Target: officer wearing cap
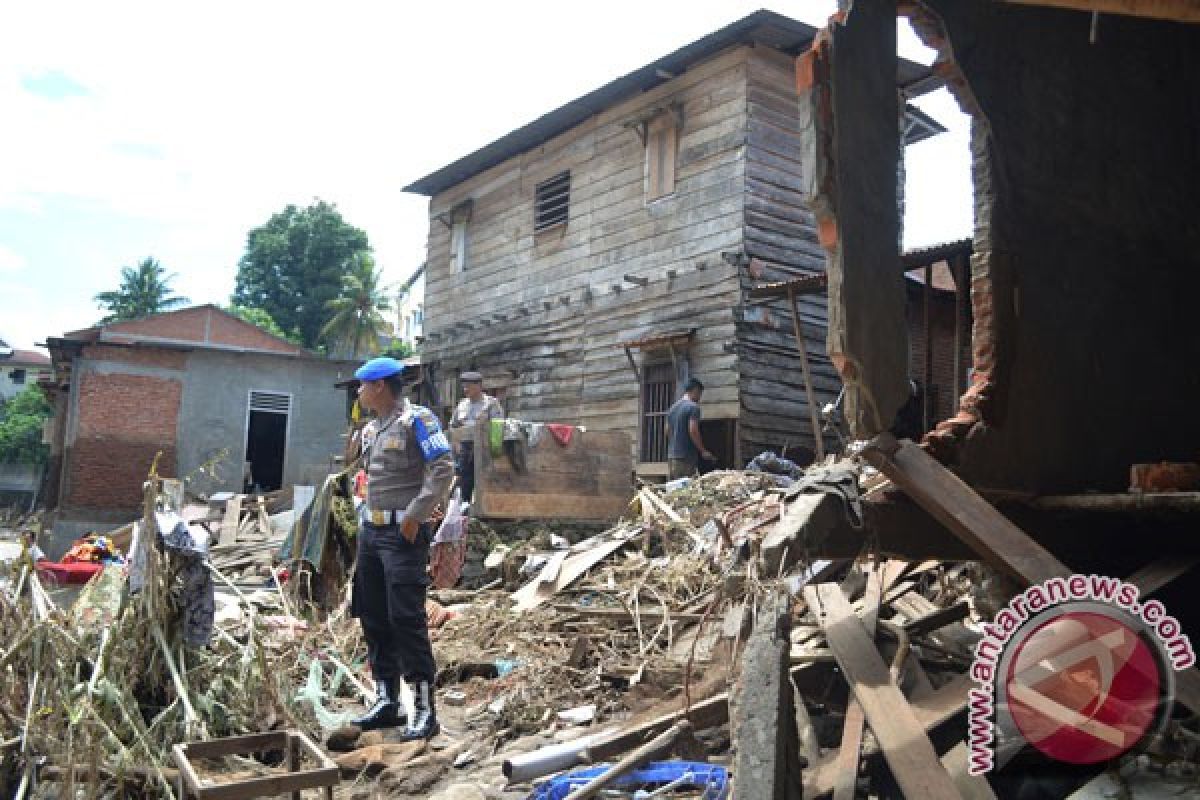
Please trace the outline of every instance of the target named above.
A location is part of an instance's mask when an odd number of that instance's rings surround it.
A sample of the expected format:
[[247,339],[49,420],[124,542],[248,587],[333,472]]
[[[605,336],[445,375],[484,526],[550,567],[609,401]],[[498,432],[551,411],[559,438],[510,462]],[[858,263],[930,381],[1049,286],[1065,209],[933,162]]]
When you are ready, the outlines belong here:
[[450,426],[458,443],[457,456],[457,471],[463,500],[470,501],[473,494],[474,482],[474,439],[477,423],[481,416],[491,419],[502,419],[505,412],[497,399],[483,392],[482,376],[479,372],[467,371],[459,375],[464,397],[460,400],[450,421]]
[[[370,435],[364,438],[363,452],[367,465],[367,497],[360,510],[362,526],[358,537],[352,608],[363,628],[378,696],[374,705],[353,722],[365,730],[403,725],[402,740],[427,739],[439,731],[434,704],[435,664],[428,634],[425,606],[429,549],[432,536],[428,520],[436,504],[446,496],[453,479],[454,465],[450,446],[435,416],[428,409],[413,404],[403,397],[404,366],[394,358],[382,357],[368,361],[354,373],[360,382],[359,403],[377,416]],[[413,715],[406,718],[400,706],[399,680],[407,679],[414,693]]]

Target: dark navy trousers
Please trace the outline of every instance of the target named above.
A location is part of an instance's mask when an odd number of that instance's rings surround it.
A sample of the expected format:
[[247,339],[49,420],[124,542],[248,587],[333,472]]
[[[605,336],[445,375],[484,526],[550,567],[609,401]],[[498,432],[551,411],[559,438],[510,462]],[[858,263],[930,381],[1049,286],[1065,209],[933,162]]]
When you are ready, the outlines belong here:
[[398,525],[377,526],[363,522],[358,537],[351,611],[360,619],[368,647],[368,655],[374,678],[392,681],[402,678],[411,683],[420,681],[435,682],[436,668],[429,638],[425,606],[428,583],[427,569],[432,533],[428,523],[420,525],[414,544],[405,540]]

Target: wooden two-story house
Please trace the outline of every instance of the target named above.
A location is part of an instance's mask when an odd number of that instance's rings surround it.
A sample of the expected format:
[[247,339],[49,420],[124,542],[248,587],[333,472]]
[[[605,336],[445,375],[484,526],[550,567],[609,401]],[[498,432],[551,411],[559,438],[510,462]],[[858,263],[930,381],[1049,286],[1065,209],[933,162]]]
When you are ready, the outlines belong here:
[[[640,471],[652,474],[665,467],[664,413],[689,375],[705,383],[703,437],[725,467],[740,463],[765,449],[814,450],[813,423],[787,293],[759,299],[751,291],[758,285],[816,275],[818,285],[825,261],[805,198],[808,166],[802,153],[794,61],[816,34],[813,27],[761,10],[555,110],[405,188],[430,197],[423,363],[443,410],[455,400],[459,371],[477,369],[511,415],[532,421],[560,421],[632,434]],[[841,385],[825,353],[826,312],[823,292],[796,297],[817,408],[836,399]],[[897,90],[909,98],[938,85],[925,66],[899,61]],[[910,143],[943,130],[910,105],[901,124]]]

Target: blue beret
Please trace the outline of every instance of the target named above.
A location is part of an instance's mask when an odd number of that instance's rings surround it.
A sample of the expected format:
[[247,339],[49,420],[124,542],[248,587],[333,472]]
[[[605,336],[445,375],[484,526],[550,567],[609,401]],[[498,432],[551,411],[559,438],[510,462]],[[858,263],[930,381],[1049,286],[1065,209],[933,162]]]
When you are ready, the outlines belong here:
[[363,381],[380,380],[403,373],[405,368],[401,362],[394,358],[384,356],[375,358],[368,361],[355,371],[355,377]]

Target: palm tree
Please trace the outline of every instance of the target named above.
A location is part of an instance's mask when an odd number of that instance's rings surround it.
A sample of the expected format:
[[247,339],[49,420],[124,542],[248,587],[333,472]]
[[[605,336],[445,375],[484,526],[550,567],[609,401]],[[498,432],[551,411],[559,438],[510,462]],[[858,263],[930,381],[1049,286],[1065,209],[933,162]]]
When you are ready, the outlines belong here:
[[382,285],[382,275],[370,254],[363,252],[352,257],[342,280],[341,295],[325,304],[332,315],[321,331],[321,338],[336,348],[349,348],[349,358],[356,358],[361,354],[376,354],[379,350],[379,338],[390,331],[385,315],[391,310],[387,287]]
[[101,308],[110,312],[100,323],[107,323],[140,318],[172,309],[190,302],[187,298],[172,294],[171,282],[179,276],[175,274],[166,275],[164,269],[156,259],[149,257],[144,259],[135,267],[123,267],[121,271],[121,282],[118,290],[98,293],[94,298]]

